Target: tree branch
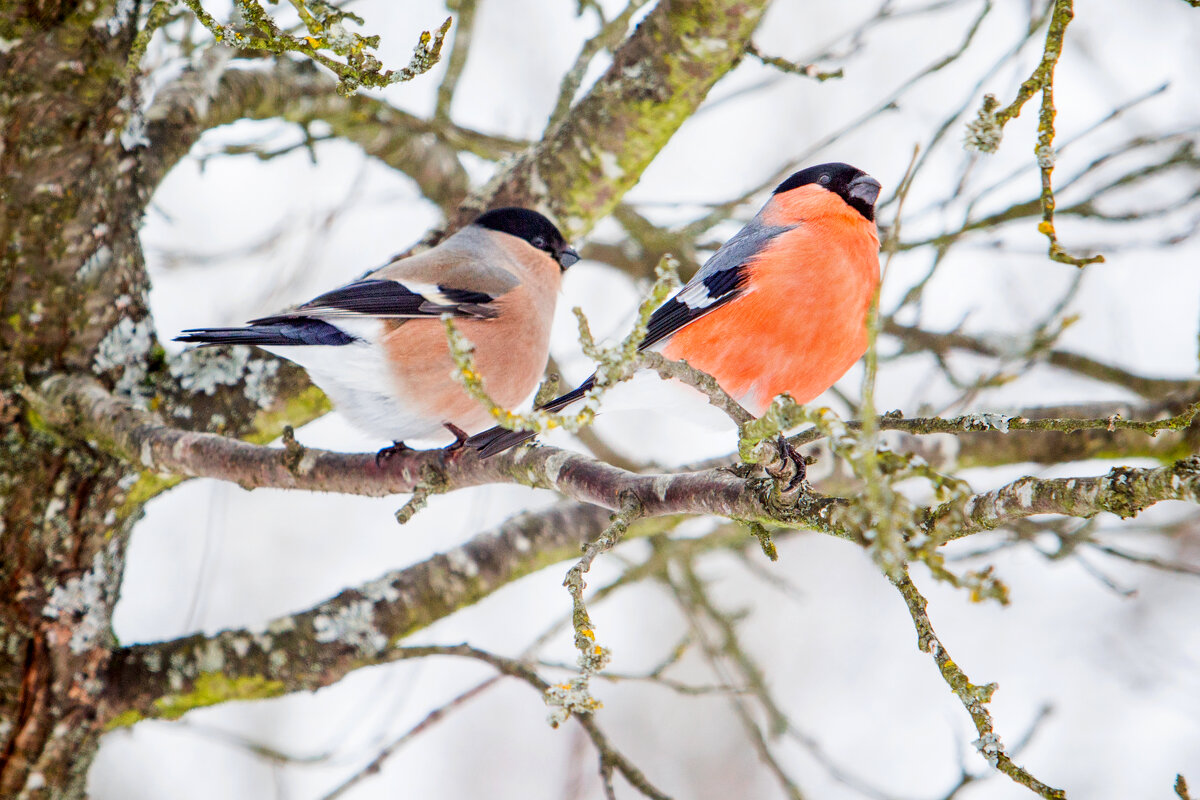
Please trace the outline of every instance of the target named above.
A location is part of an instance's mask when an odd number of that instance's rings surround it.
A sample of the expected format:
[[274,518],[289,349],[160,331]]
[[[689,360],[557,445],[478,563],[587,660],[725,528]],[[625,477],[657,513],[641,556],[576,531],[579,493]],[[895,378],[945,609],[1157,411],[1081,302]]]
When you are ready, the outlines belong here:
[[1037,514],[1060,514],[1086,518],[1102,512],[1110,512],[1124,519],[1133,517],[1149,506],[1166,499],[1197,503],[1200,499],[1200,456],[1192,456],[1168,466],[1146,469],[1115,467],[1104,476],[1054,479],[1022,478],[992,491],[974,495],[931,509],[924,526],[929,531],[942,530],[944,540],[958,539]]
[[1063,791],[1046,785],[1015,763],[1005,750],[998,735],[994,732],[994,723],[986,706],[996,688],[996,684],[974,685],[950,656],[935,633],[926,611],[927,600],[915,587],[906,568],[893,583],[904,599],[917,631],[919,649],[931,655],[944,679],[969,713],[979,735],[974,744],[983,757],[996,769],[1010,777],[1014,781],[1048,800],[1063,800],[1066,796]]
[[[634,497],[651,517],[681,512],[712,514],[750,520],[769,515],[744,479],[721,468],[693,473],[654,475],[633,474],[580,455],[550,447],[520,448],[492,458],[480,459],[472,452],[413,451],[396,455],[381,466],[376,464],[374,454],[343,454],[307,448],[289,450],[259,446],[220,436],[177,429],[111,395],[90,377],[58,375],[46,380],[39,391],[26,390],[23,396],[44,423],[86,440],[99,449],[141,465],[146,471],[185,477],[216,477],[248,488],[273,487],[373,496],[412,492],[429,480],[430,470],[447,490],[494,483],[512,483],[555,490],[569,497],[609,508],[620,508],[622,496]],[[833,500],[816,497],[797,514],[820,527]]]
[[[1145,377],[1076,353],[1052,349],[1041,353],[1021,355],[1035,360],[1042,359],[1049,364],[1099,381],[1118,385],[1151,400],[1157,400],[1174,393],[1183,392],[1194,392],[1200,389],[1200,380],[1155,378]],[[945,333],[932,332],[913,326],[902,325],[891,318],[884,318],[881,332],[898,338],[909,352],[927,351],[941,355],[957,349],[995,358],[1004,357],[1001,348],[980,338],[954,331]]]
[[[243,119],[282,119],[307,126],[318,119],[329,124],[333,135],[360,145],[366,153],[411,177],[423,194],[447,213],[465,198],[470,186],[454,145],[446,137],[428,135],[446,127],[424,121],[375,98],[361,95],[347,98],[337,94],[335,80],[309,63],[282,59],[274,61],[270,70],[225,69],[229,49],[215,46],[205,53],[200,66],[186,71],[158,94],[147,115],[147,134],[151,144],[143,156],[142,171],[144,184],[156,187],[167,172],[184,157],[205,130]],[[504,141],[502,146],[508,150],[516,144]]]
[[[362,586],[346,590],[315,607],[271,622],[266,633],[232,629],[210,637],[199,634],[172,641],[121,648],[115,652],[111,668],[112,686],[107,707],[111,715],[132,710],[143,716],[176,717],[190,708],[235,699],[209,685],[210,698],[195,694],[204,689],[205,673],[217,671],[230,683],[252,681],[276,694],[330,685],[351,671],[369,663],[386,663],[400,658],[392,644],[529,573],[577,553],[580,546],[607,524],[608,512],[595,506],[563,503],[546,510],[518,515],[493,531],[481,534],[459,547],[402,570],[390,572]],[[662,528],[662,521],[635,527],[634,535],[646,535]]]
[[[38,392],[27,389],[22,396],[43,422],[111,454],[141,464],[147,471],[186,477],[213,477],[235,482],[246,488],[275,487],[374,496],[411,492],[427,482],[431,471],[446,490],[493,483],[512,483],[555,490],[573,499],[617,510],[630,501],[638,503],[643,517],[688,513],[802,526],[858,541],[844,511],[853,501],[806,492],[783,504],[757,476],[737,474],[725,467],[680,474],[635,474],[553,447],[520,448],[485,460],[463,450],[449,456],[443,450],[402,452],[380,467],[372,454],[342,454],[307,448],[273,449],[219,436],[176,429],[112,396],[90,377],[58,375],[45,380]],[[1028,477],[992,492],[966,496],[961,504],[930,509],[925,527],[944,529],[946,539],[959,538],[1034,514],[1055,513],[1086,517],[1105,510],[1128,518],[1154,502],[1169,499],[1197,502],[1200,462],[1195,456],[1158,469],[1114,469],[1105,477],[1044,480]]]

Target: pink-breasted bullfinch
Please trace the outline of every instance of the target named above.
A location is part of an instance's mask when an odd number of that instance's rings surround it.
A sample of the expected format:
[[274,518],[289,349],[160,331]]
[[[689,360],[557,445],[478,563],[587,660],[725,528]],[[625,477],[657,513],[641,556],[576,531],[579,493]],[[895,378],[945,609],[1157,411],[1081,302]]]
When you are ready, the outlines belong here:
[[184,331],[177,341],[217,344],[252,344],[301,365],[349,420],[367,433],[390,439],[397,443],[380,454],[402,449],[404,439],[429,437],[450,430],[461,444],[467,432],[479,431],[493,421],[487,409],[466,393],[454,376],[455,368],[440,316],[449,314],[474,346],[475,365],[490,395],[505,405],[521,403],[531,394],[545,371],[551,325],[563,271],[580,258],[549,219],[524,208],[501,208],[487,212],[433,248],[419,254],[395,260],[359,279],[290,309],[231,328],[203,328]]
[[[866,317],[879,280],[878,242],[874,209],[881,188],[879,182],[859,169],[843,163],[827,163],[796,172],[780,184],[758,214],[708,260],[692,279],[652,314],[640,349],[657,348],[669,359],[681,359],[713,376],[724,390],[757,415],[765,411],[774,396],[785,392],[804,404],[830,387],[860,358],[867,348]],[[470,438],[467,443],[486,457],[530,439],[534,434],[496,427]],[[560,410],[582,397],[594,384],[594,375],[574,390],[542,406],[548,410]]]

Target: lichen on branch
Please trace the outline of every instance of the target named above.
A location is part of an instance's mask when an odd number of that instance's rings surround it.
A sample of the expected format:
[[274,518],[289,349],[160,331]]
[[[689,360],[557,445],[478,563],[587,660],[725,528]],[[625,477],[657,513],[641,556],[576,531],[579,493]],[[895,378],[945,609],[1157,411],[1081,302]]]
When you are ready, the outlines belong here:
[[257,0],[234,0],[234,15],[229,23],[223,25],[205,10],[200,0],[183,0],[199,22],[212,33],[217,42],[239,49],[263,51],[276,54],[296,52],[304,55],[329,69],[338,77],[338,93],[352,96],[360,87],[377,88],[412,79],[432,68],[439,60],[443,44],[453,19],[448,17],[438,29],[421,33],[409,64],[398,70],[386,69],[371,51],[379,46],[380,36],[366,36],[347,30],[346,23],[365,24],[361,17],[322,0],[290,0],[307,34],[298,37],[284,30]]
[[993,94],[986,95],[975,119],[967,125],[965,148],[985,153],[995,152],[1001,143],[1004,125],[1019,115],[1024,105],[1035,93],[1040,92],[1042,97],[1039,115],[1037,140],[1034,150],[1041,177],[1040,201],[1043,217],[1037,228],[1049,240],[1048,255],[1052,260],[1080,267],[1105,261],[1100,254],[1084,257],[1071,256],[1058,241],[1054,220],[1056,202],[1052,185],[1052,175],[1055,164],[1054,123],[1056,112],[1053,96],[1054,71],[1062,51],[1066,28],[1074,16],[1073,0],[1055,0],[1040,62],[1029,78],[1021,84],[1013,101],[1003,109]]

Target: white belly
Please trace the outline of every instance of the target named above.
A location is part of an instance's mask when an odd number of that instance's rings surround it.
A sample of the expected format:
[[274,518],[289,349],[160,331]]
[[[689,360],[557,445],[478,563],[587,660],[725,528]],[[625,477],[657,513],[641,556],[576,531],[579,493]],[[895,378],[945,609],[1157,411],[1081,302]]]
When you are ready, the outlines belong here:
[[428,438],[445,434],[441,419],[430,417],[414,410],[395,396],[395,389],[380,350],[363,342],[339,346],[270,346],[263,348],[306,369],[313,381],[327,394],[334,405],[351,423],[368,434],[392,441]]

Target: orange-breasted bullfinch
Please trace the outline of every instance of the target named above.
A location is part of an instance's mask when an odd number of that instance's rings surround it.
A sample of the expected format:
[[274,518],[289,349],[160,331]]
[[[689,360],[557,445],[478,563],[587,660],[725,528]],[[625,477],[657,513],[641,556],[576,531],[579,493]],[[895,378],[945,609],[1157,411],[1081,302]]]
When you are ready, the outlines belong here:
[[[843,163],[827,163],[796,172],[779,185],[759,213],[713,255],[684,287],[652,314],[640,349],[657,348],[669,359],[684,360],[714,377],[724,390],[758,416],[765,411],[774,396],[786,392],[801,404],[812,400],[839,379],[865,352],[867,345],[866,317],[879,280],[878,239],[873,209],[881,188],[879,182],[859,169]],[[467,440],[485,457],[532,438],[532,433],[493,428]],[[549,410],[560,410],[582,397],[594,384],[594,375],[574,390],[542,406]]]
[[255,345],[301,365],[349,420],[367,433],[390,439],[397,443],[380,454],[404,449],[404,439],[430,437],[450,429],[460,445],[467,432],[479,431],[493,421],[488,411],[458,384],[441,315],[453,316],[460,332],[473,343],[476,367],[489,394],[500,403],[516,405],[528,398],[542,377],[548,358],[550,329],[563,272],[580,258],[553,223],[537,212],[520,208],[501,208],[487,212],[433,248],[419,254],[395,260],[361,278],[296,307],[232,328],[205,328],[186,330],[176,341]]

